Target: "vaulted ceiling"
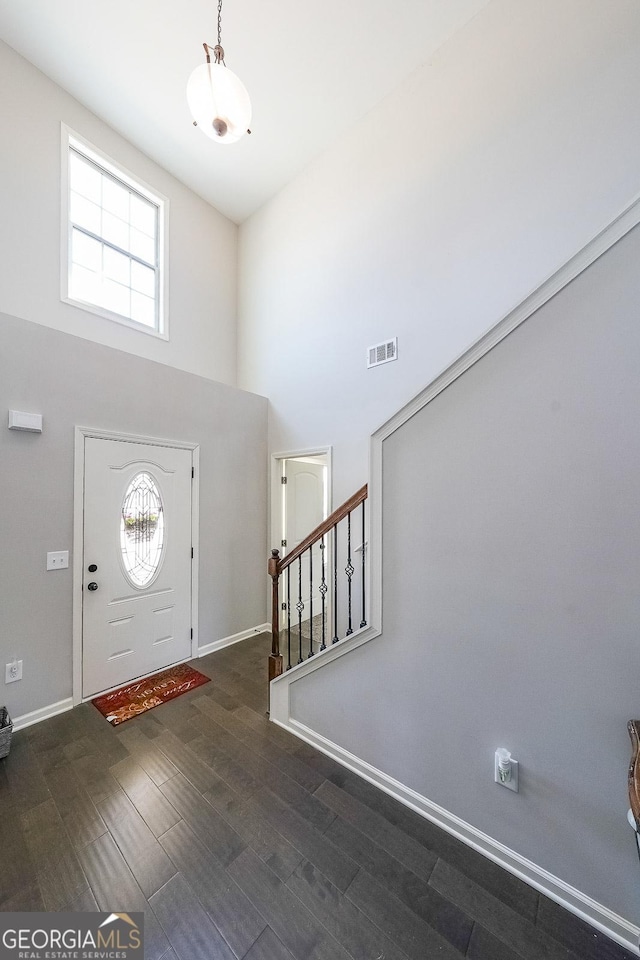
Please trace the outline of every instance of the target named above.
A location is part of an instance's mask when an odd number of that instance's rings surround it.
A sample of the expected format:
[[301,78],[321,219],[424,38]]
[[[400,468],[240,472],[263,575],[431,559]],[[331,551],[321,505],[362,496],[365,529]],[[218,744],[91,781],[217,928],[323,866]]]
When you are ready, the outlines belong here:
[[[234,221],[241,222],[275,194],[418,67],[427,62],[443,43],[488,4],[489,0],[341,0],[325,0],[324,4],[286,0],[271,4],[260,0],[224,0],[221,35],[228,66],[243,80],[253,104],[252,135],[228,146],[209,140],[193,126],[185,98],[185,83],[192,69],[204,61],[203,40],[214,45],[217,35],[217,4],[212,0],[185,0],[180,4],[164,0],[4,0],[0,5],[0,38],[158,163]],[[402,131],[381,129],[380,138],[402,137]]]

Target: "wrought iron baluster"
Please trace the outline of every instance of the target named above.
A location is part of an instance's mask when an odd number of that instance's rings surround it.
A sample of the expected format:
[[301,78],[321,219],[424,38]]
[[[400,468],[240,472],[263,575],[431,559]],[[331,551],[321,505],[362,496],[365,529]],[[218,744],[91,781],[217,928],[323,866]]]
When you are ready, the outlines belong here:
[[326,594],[328,589],[325,576],[325,552],[326,548],[324,535],[320,543],[321,557],[321,569],[322,577],[319,589],[322,600],[322,636],[320,649],[322,650],[326,649]]
[[291,605],[290,601],[291,595],[291,579],[290,577],[291,569],[289,565],[287,568],[287,637],[288,659],[288,663],[287,670],[291,669]]
[[310,632],[309,637],[309,648],[308,659],[314,655],[313,646],[313,555],[313,549],[312,545],[309,549],[309,584],[310,588],[309,611],[309,628]]
[[333,608],[334,634],[332,639],[332,643],[336,643],[339,639],[338,634],[338,618],[337,573],[337,525],[334,525],[333,530]]
[[367,625],[366,616],[366,549],[365,538],[366,534],[365,515],[365,502],[363,499],[362,504],[362,561],[361,570],[362,582],[361,586],[362,596],[362,613],[360,625],[361,629]]
[[352,624],[352,580],[354,572],[354,568],[351,559],[351,513],[349,512],[347,516],[347,563],[345,569],[345,573],[347,577],[348,601],[348,628],[345,635],[349,636],[353,633]]
[[302,558],[301,555],[298,559],[298,600],[296,606],[298,613],[298,631],[299,655],[298,664],[303,663],[302,650],[302,613],[304,608],[304,604],[302,600]]
[[[298,664],[327,648],[330,635],[332,644],[338,643],[341,638],[354,634],[354,622],[362,628],[367,627],[367,546],[365,538],[367,529],[366,500],[368,492],[366,484],[313,530],[286,559],[280,559],[278,550],[274,549],[268,563],[268,574],[271,578],[272,608],[271,617],[272,651],[269,657],[269,682],[293,667],[292,656],[295,651],[295,618],[297,610],[298,638]],[[309,550],[309,601],[303,600],[302,579],[302,559]],[[338,577],[338,551],[344,541],[346,564],[343,568],[347,579],[346,590],[342,576]],[[298,600],[292,596],[292,565],[298,560]],[[357,546],[354,551],[363,550],[360,560],[353,555],[352,534],[359,535],[362,530],[362,547]],[[303,638],[303,619],[308,606],[309,627],[308,650]],[[280,592],[279,579],[286,568],[286,601]],[[315,563],[315,577],[320,583],[315,586],[313,551],[317,547],[321,552]],[[352,532],[352,514],[361,506],[360,524],[356,514],[353,519],[357,525]],[[287,651],[284,657],[280,652],[286,630]],[[314,608],[317,617],[319,642],[314,631]],[[361,577],[360,587],[352,581],[357,572]],[[348,608],[341,620],[343,598]],[[333,549],[333,579],[329,553]],[[338,528],[346,518],[347,522],[341,533]],[[357,616],[357,605],[361,605],[361,620]],[[318,590],[320,598],[314,599],[314,589]],[[286,628],[283,616],[286,611]]]

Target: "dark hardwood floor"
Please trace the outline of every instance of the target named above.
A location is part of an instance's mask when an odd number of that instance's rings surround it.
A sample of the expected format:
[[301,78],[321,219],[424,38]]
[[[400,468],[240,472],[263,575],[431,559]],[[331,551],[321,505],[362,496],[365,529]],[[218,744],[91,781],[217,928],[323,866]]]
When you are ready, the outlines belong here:
[[113,729],[90,703],[15,734],[9,757],[0,762],[0,910],[144,911],[147,960],[417,960],[618,960],[631,954],[407,808],[265,719],[268,636],[260,635],[193,663],[213,682]]

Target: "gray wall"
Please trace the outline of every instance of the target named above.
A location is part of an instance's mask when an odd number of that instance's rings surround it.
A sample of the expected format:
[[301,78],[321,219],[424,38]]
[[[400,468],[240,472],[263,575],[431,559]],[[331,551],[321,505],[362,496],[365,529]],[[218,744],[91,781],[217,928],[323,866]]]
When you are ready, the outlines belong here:
[[[338,506],[368,480],[367,437],[623,210],[639,191],[640,149],[637,93],[640,88],[640,4],[633,0],[493,0],[417,70],[341,136],[327,136],[325,152],[240,227],[238,385],[270,397],[270,452],[277,452],[333,445],[333,506]],[[367,370],[366,347],[398,335],[398,361]]]
[[[419,792],[633,922],[640,922],[637,856],[626,820],[627,720],[640,714],[640,517],[638,490],[640,471],[640,325],[640,227],[626,237],[383,444],[383,636],[293,686],[292,716]],[[520,762],[521,793],[510,792],[493,783],[493,758],[496,747],[505,745]]]
[[[200,443],[200,646],[265,622],[267,402],[264,398],[39,325],[0,314],[0,664],[4,681],[4,663],[14,656],[24,660],[24,680],[2,688],[0,699],[16,717],[72,695],[72,571],[45,572],[45,552],[72,548],[73,518],[74,429],[76,425]],[[8,431],[5,420],[9,408],[44,414],[44,433],[39,435]]]
[[[2,187],[2,216],[0,220],[0,311],[227,384],[236,385],[236,347],[237,227],[98,118],[0,40],[0,88],[2,92],[0,172]],[[169,200],[167,256],[168,283],[169,339],[163,341],[60,300],[61,180],[61,121],[116,163]]]

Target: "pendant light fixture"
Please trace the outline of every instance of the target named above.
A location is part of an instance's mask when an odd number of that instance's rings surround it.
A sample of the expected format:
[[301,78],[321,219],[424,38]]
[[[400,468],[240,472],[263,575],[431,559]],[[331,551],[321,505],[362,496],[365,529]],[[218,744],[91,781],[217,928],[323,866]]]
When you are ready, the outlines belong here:
[[232,143],[240,139],[245,133],[252,132],[248,129],[251,119],[251,104],[245,87],[236,75],[226,67],[224,50],[221,45],[221,24],[222,0],[218,0],[218,42],[212,49],[207,43],[203,44],[207,62],[194,69],[189,78],[187,86],[187,99],[194,123],[206,136],[221,143]]

